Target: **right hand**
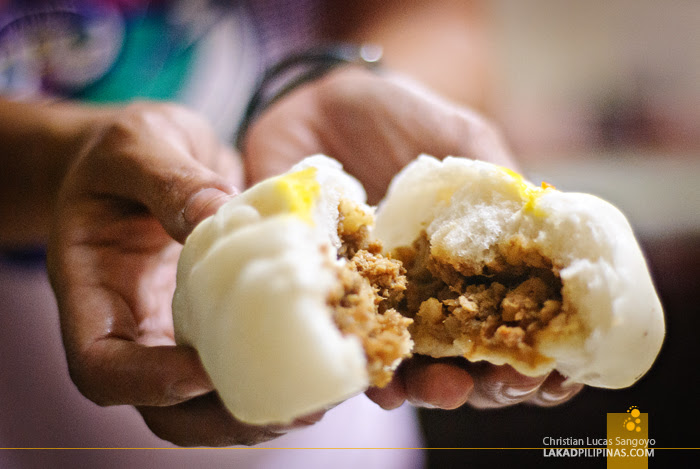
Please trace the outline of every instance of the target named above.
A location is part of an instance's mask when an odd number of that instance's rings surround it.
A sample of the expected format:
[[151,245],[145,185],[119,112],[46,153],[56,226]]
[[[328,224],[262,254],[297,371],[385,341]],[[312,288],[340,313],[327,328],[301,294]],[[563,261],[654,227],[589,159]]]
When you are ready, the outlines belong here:
[[[194,349],[175,344],[171,308],[177,263],[182,245],[193,228],[230,198],[242,184],[242,172],[237,155],[219,141],[207,123],[189,110],[169,104],[140,103],[106,112],[100,111],[89,125],[83,147],[65,176],[58,198],[48,254],[49,276],[58,301],[63,339],[71,377],[83,395],[100,405],[134,404],[153,433],[178,445],[214,445],[252,444],[279,436],[291,427],[256,427],[237,422],[223,407]],[[312,424],[319,415],[296,421],[292,426]]]
[[[498,130],[477,113],[441,98],[419,84],[404,77],[387,73],[379,75],[358,67],[342,67],[315,81],[303,85],[275,103],[251,126],[245,142],[246,171],[250,181],[254,182],[286,170],[294,163],[311,154],[324,153],[339,160],[346,170],[362,181],[371,203],[379,202],[395,173],[421,153],[442,157],[449,155],[466,156],[513,168],[516,164]],[[369,388],[367,396],[385,409],[398,408],[405,400],[420,406],[453,409],[467,403],[479,408],[500,407],[525,402],[541,405],[555,405],[571,398],[583,386],[563,382],[563,378],[556,373],[534,378],[523,376],[510,367],[468,362],[462,358],[437,359],[416,356],[404,362],[387,388]]]

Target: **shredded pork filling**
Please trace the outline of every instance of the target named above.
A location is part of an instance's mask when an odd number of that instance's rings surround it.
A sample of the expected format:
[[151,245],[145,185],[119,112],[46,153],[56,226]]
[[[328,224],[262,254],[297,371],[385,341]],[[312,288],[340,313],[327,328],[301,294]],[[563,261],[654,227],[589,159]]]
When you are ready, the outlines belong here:
[[563,304],[561,293],[561,281],[549,261],[532,250],[525,249],[515,240],[502,248],[497,261],[487,266],[455,265],[432,256],[428,236],[424,233],[409,247],[400,248],[394,253],[407,271],[407,288],[404,298],[398,308],[415,321],[410,330],[416,345],[413,352],[435,356],[450,356],[456,352],[467,357],[493,353],[514,357],[521,362],[533,365],[548,358],[540,355],[536,349],[538,334],[546,328],[563,333],[575,326]]
[[531,369],[552,360],[539,352],[538,343],[545,333],[547,338],[576,335],[581,326],[575,314],[562,298],[562,283],[552,263],[517,237],[500,247],[495,260],[487,265],[469,264],[465,261],[453,262],[433,255],[427,235],[423,233],[411,246],[399,248],[389,255],[383,255],[381,243],[370,238],[368,226],[373,222],[372,215],[365,212],[356,204],[345,200],[340,202],[338,231],[341,241],[338,257],[341,261],[335,266],[339,282],[328,298],[335,323],[343,334],[359,337],[368,361],[368,371],[371,385],[381,387],[390,382],[397,364],[412,353],[441,357],[462,355],[468,359],[501,358],[513,359]]
[[342,200],[339,207],[340,215],[338,231],[341,241],[338,257],[342,261],[336,267],[339,283],[329,296],[328,302],[333,311],[335,323],[344,335],[352,335],[360,339],[368,361],[368,372],[371,386],[383,387],[390,382],[395,368],[400,360],[410,355],[412,344],[408,328],[413,321],[398,312],[395,307],[402,301],[406,287],[405,271],[398,261],[381,255],[382,247],[378,241],[371,240],[367,226],[372,224],[372,215],[365,212],[353,202]]

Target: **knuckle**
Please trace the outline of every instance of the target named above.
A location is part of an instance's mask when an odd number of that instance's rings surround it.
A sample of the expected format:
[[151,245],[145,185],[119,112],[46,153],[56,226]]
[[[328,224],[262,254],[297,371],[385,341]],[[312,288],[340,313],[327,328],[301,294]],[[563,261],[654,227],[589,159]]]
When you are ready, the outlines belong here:
[[176,117],[185,111],[175,104],[167,103],[147,102],[143,101],[128,104],[113,116],[106,124],[103,133],[103,141],[122,144],[145,134],[157,134],[162,131],[164,126],[171,126]]
[[123,158],[139,160],[144,154],[144,149],[153,149],[158,141],[161,145],[177,147],[190,130],[198,127],[196,120],[191,117],[191,112],[177,105],[168,103],[134,102],[122,108],[105,118],[92,134],[86,146],[86,161],[89,168],[95,170],[115,158],[121,162]]
[[123,112],[119,113],[117,117],[107,129],[116,136],[130,136],[138,133],[144,130],[152,130],[159,122],[163,120],[166,114],[159,105],[148,103],[133,103],[124,108]]

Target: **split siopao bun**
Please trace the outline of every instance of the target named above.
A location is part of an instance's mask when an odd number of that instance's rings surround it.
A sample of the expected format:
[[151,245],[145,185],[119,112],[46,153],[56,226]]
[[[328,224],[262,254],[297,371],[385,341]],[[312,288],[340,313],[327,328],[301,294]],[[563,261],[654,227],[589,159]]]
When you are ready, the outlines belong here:
[[367,239],[374,210],[365,204],[365,193],[360,183],[342,171],[340,164],[324,156],[309,157],[283,175],[265,180],[228,202],[213,216],[200,223],[186,241],[179,261],[173,311],[176,341],[194,346],[224,403],[237,419],[254,424],[283,423],[339,402],[374,385],[386,385],[402,358],[410,355],[412,343],[406,326],[412,321],[385,305],[399,295],[404,286],[391,280],[399,275],[401,266],[380,256],[380,247]]
[[624,216],[610,204],[591,195],[560,192],[549,186],[535,187],[513,171],[487,163],[460,158],[437,159],[423,155],[397,174],[377,212],[366,204],[362,186],[330,158],[314,155],[283,175],[263,181],[227,203],[189,235],[179,262],[173,310],[177,342],[194,346],[224,403],[236,418],[252,424],[283,423],[332,405],[373,386],[387,385],[399,363],[413,353],[436,357],[457,356],[510,365],[523,374],[537,376],[555,369],[573,381],[613,389],[631,385],[651,367],[664,339],[663,313],[641,251]]
[[548,186],[536,187],[512,171],[488,163],[458,158],[435,159],[423,156],[405,168],[394,180],[377,214],[375,235],[383,241],[385,250],[404,256],[408,275],[410,307],[415,315],[414,352],[437,356],[461,355],[471,360],[485,360],[497,364],[509,364],[525,375],[540,375],[555,369],[574,381],[598,387],[619,388],[631,385],[649,369],[660,349],[664,334],[663,312],[643,256],[625,216],[612,205],[592,195],[562,192]]

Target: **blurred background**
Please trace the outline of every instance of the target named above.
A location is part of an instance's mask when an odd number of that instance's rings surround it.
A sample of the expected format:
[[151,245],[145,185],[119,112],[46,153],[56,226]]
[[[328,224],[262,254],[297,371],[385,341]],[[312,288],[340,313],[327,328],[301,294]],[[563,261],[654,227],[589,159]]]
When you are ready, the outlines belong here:
[[666,2],[625,0],[576,2],[559,2],[552,0],[531,0],[527,2],[489,1],[492,25],[494,62],[493,89],[496,112],[508,129],[508,135],[521,157],[536,160],[618,152],[630,152],[644,156],[661,153],[676,156],[689,156],[700,147],[700,126],[698,122],[698,103],[700,99],[700,54],[696,53],[700,40],[700,4],[690,0],[673,0]]

